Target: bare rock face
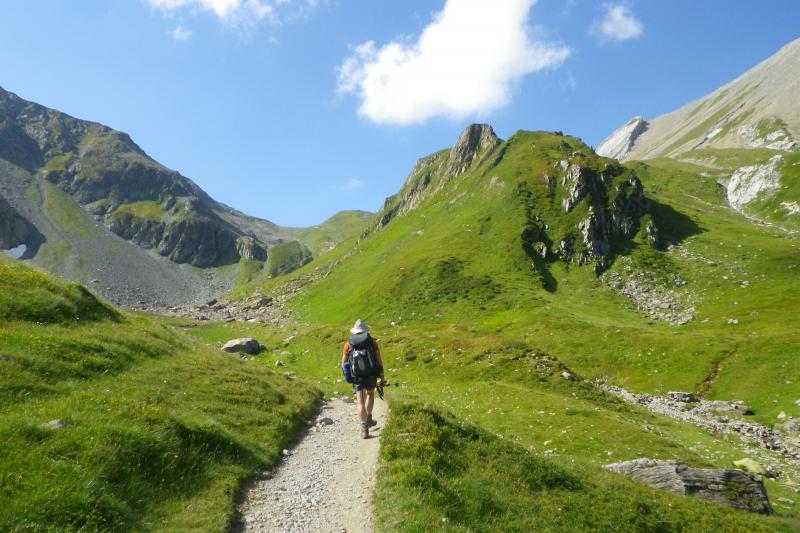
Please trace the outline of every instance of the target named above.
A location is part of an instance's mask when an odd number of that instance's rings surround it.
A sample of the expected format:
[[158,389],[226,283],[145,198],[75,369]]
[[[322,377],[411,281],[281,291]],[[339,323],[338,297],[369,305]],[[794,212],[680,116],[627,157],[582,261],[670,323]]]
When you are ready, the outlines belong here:
[[596,152],[602,156],[622,160],[626,155],[632,151],[637,140],[649,128],[649,122],[638,116],[633,118],[609,136],[597,147]]
[[678,461],[666,461],[643,458],[634,460],[606,465],[604,468],[642,482],[648,485],[674,494],[689,495],[702,499],[757,513],[768,514],[772,512],[768,497],[761,478],[735,469],[716,469],[692,468]]
[[460,134],[455,144],[447,154],[438,153],[419,159],[409,175],[402,189],[397,195],[387,198],[378,215],[377,227],[383,227],[397,216],[405,214],[415,209],[426,198],[440,190],[449,182],[491,154],[502,143],[489,124],[471,124]]
[[263,261],[267,259],[266,251],[264,249],[253,237],[247,236],[237,238],[236,243],[236,248],[239,256],[248,259]]
[[0,196],[0,250],[5,250],[14,248],[26,243],[31,234],[31,230],[30,226],[2,196]]
[[487,124],[472,124],[465,129],[460,135],[456,143],[451,150],[449,156],[446,167],[445,173],[453,176],[457,176],[469,168],[477,156],[481,156],[486,154],[499,145],[501,141],[496,135],[491,126]]

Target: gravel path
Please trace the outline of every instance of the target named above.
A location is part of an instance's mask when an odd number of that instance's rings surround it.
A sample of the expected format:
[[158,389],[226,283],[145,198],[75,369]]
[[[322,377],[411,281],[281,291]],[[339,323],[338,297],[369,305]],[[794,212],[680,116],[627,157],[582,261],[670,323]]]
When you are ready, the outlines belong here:
[[378,423],[371,431],[371,439],[361,439],[353,399],[336,398],[325,403],[305,436],[290,450],[284,452],[285,457],[274,473],[266,473],[246,489],[244,500],[239,507],[240,523],[239,532],[282,532],[317,531],[342,533],[368,532],[372,530],[371,499],[377,463],[380,435],[387,417],[386,403],[376,398],[373,415]]

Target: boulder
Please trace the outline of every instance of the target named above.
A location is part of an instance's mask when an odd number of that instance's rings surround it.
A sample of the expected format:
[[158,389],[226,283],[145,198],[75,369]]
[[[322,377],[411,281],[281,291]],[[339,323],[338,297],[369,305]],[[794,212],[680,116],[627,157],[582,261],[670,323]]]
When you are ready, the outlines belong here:
[[227,342],[223,345],[222,350],[231,353],[239,353],[241,352],[249,354],[256,354],[262,351],[263,349],[259,342],[252,338],[237,338],[239,339],[234,339]]
[[674,401],[687,403],[689,402],[693,402],[697,399],[695,397],[692,393],[686,392],[672,391],[667,393],[668,399]]
[[772,510],[761,478],[735,469],[714,469],[692,468],[681,462],[672,460],[658,460],[641,458],[633,460],[606,465],[606,469],[639,481],[658,489],[680,495],[689,495],[705,500],[727,505],[736,508],[769,515]]
[[708,408],[713,411],[726,414],[743,415],[747,415],[752,414],[752,411],[745,405],[738,403],[718,400],[708,401]]
[[775,427],[780,431],[791,436],[800,436],[800,419],[794,418],[784,423]]

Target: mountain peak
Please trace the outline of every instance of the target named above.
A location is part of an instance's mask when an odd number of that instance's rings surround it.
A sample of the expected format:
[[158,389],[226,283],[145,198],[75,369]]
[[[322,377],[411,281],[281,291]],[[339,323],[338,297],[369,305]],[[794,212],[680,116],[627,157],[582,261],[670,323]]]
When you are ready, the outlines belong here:
[[624,160],[633,159],[641,160],[662,157],[677,157],[707,149],[746,148],[764,148],[788,151],[800,150],[800,101],[795,97],[800,91],[800,38],[787,44],[774,54],[735,79],[707,95],[672,112],[647,121],[636,117],[609,136],[596,150],[599,154]]
[[610,135],[596,148],[596,154],[606,157],[621,159],[625,157],[628,153],[632,151],[637,140],[649,128],[649,122],[637,115]]
[[470,167],[473,162],[481,158],[502,142],[497,136],[490,125],[486,124],[472,124],[462,131],[450,152],[447,165],[447,173],[451,174],[455,176],[463,172]]

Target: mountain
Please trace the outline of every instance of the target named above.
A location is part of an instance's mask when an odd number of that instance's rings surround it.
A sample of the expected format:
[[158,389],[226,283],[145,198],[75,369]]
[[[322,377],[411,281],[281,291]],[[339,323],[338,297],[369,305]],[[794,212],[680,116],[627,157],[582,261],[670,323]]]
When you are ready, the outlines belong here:
[[[263,266],[273,246],[296,247],[305,260],[313,257],[306,245],[294,240],[296,231],[240,212],[214,200],[189,179],[153,160],[125,134],[97,123],[80,120],[32,102],[0,88],[0,247],[66,278],[82,281],[113,302],[127,306],[162,307],[188,304],[220,296],[238,280],[241,261],[254,261]],[[304,263],[294,261],[274,267],[282,273]],[[346,231],[330,238],[333,242],[351,234]]]
[[[457,490],[468,509],[486,509],[486,529],[615,530],[620,515],[606,515],[616,497],[626,497],[636,530],[652,531],[666,520],[662,511],[641,511],[631,486],[622,487],[602,473],[604,465],[641,459],[674,461],[695,468],[732,468],[733,462],[750,457],[775,476],[763,481],[777,516],[767,517],[754,529],[797,530],[798,513],[782,503],[795,498],[800,436],[793,428],[800,413],[800,360],[794,356],[800,343],[794,316],[799,302],[797,235],[772,225],[758,224],[731,207],[711,168],[669,159],[621,162],[600,156],[578,138],[557,132],[521,131],[500,140],[488,124],[468,126],[451,147],[420,158],[396,194],[388,198],[367,231],[288,275],[255,281],[235,305],[247,310],[256,297],[284,310],[287,324],[279,331],[244,324],[236,333],[267,336],[271,350],[263,357],[268,365],[284,365],[336,393],[350,393],[340,376],[331,373],[331,347],[357,317],[368,322],[381,345],[394,411],[383,437],[389,466],[380,471],[376,498],[393,503],[379,519],[386,529],[436,529]],[[419,456],[436,457],[434,465],[477,444],[479,437],[443,428],[475,425],[520,448],[511,463],[520,464],[525,453],[563,465],[602,494],[604,506],[575,504],[581,491],[554,497],[552,514],[529,512],[544,521],[536,524],[513,521],[525,512],[507,512],[519,496],[518,509],[540,509],[542,492],[465,490],[501,477],[503,487],[516,477],[492,471],[481,461],[493,455],[482,448],[444,468],[419,461]],[[724,525],[723,520],[751,520],[747,515],[710,504],[677,520],[675,529],[721,530],[745,528],[744,524]],[[480,530],[481,512],[462,518],[460,512],[447,515],[451,524]],[[582,525],[545,523],[543,516],[587,516]],[[194,333],[221,336],[231,326],[209,324]],[[410,418],[399,434],[418,438],[390,440],[390,426]],[[402,400],[420,399],[437,409],[403,407]],[[415,511],[433,488],[439,492],[423,512]],[[665,505],[690,505],[686,498]],[[420,452],[419,441],[434,443]]]
[[800,93],[800,38],[785,46],[777,53],[738,78],[700,99],[689,103],[675,111],[651,120],[635,117],[613,133],[598,146],[597,153],[624,161],[642,160],[657,161],[663,166],[668,160],[692,165],[702,179],[712,179],[724,188],[729,206],[746,214],[756,221],[778,224],[791,230],[800,230],[800,170],[800,102],[796,95]]
[[710,149],[759,148],[786,151],[800,151],[800,101],[796,98],[800,91],[800,38],[788,44],[774,55],[731,82],[726,84],[708,95],[690,103],[673,112],[648,120],[636,117],[614,132],[597,147],[598,154],[623,160],[642,160],[660,157],[692,158],[692,152]]
[[[319,320],[336,321],[348,314],[393,308],[415,309],[417,314],[431,308],[447,315],[481,313],[487,309],[509,305],[522,293],[534,295],[542,291],[557,293],[561,271],[574,269],[593,278],[604,273],[621,257],[640,247],[658,255],[660,248],[683,234],[674,227],[675,217],[650,200],[636,172],[611,159],[599,157],[581,139],[556,133],[520,131],[507,140],[499,139],[488,124],[474,124],[465,129],[452,148],[436,152],[417,161],[399,193],[387,199],[372,223],[353,246],[339,247],[308,267],[314,272],[305,281],[312,290],[301,295]],[[267,282],[266,291],[275,284]]]

